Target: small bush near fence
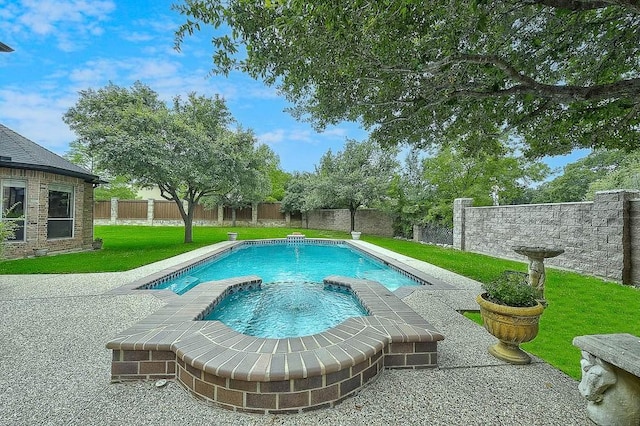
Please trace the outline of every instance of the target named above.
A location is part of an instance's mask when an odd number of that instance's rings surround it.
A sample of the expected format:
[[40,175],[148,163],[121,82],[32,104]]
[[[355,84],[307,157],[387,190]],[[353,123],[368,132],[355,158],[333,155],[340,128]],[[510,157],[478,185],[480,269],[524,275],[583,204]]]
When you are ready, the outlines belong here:
[[434,244],[438,244],[453,245],[453,229],[444,226],[433,224],[428,223],[418,227],[418,240],[422,242]]

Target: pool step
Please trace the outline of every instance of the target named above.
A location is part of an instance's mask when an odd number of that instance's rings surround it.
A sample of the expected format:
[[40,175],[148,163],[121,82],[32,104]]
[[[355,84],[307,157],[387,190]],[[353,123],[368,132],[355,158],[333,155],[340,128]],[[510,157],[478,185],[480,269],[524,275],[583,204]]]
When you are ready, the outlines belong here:
[[168,288],[176,293],[181,295],[197,285],[200,281],[200,279],[196,277],[187,275],[179,278],[174,281]]

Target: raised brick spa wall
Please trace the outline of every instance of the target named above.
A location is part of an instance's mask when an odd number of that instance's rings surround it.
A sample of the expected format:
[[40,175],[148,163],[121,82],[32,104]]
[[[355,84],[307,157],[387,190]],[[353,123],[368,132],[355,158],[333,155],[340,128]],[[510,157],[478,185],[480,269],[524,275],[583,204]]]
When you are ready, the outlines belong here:
[[228,409],[257,413],[293,413],[336,405],[375,378],[386,368],[437,368],[437,342],[445,338],[422,318],[383,286],[374,282],[334,276],[325,279],[325,286],[339,285],[351,289],[369,312],[370,316],[349,318],[335,327],[315,335],[280,339],[269,339],[244,335],[235,331],[218,321],[199,321],[203,313],[212,308],[212,301],[219,301],[223,295],[257,285],[260,281],[255,275],[202,284],[127,330],[106,345],[113,353],[111,375],[112,382],[143,380],[174,379],[199,398]]
[[382,350],[356,365],[331,373],[311,377],[273,381],[247,381],[218,376],[199,369],[176,357],[175,352],[147,350],[143,351],[113,350],[112,382],[148,380],[174,379],[201,400],[226,409],[261,414],[295,413],[334,406],[353,394],[379,375],[386,368],[406,368],[413,369],[437,367],[437,348],[435,342],[390,343]]

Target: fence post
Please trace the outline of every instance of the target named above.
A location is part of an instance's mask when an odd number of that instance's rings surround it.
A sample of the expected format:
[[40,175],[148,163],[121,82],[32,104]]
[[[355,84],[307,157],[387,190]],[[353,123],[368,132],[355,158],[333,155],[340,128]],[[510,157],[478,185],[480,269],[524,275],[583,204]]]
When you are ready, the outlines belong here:
[[459,198],[454,200],[454,209],[453,222],[454,226],[453,237],[453,247],[463,251],[465,250],[465,235],[466,231],[465,216],[465,208],[473,206],[473,198]]
[[419,225],[415,225],[414,223],[413,228],[413,241],[415,242],[419,242],[421,241],[422,227]]
[[148,225],[153,225],[154,215],[154,199],[148,199],[147,202],[147,221]]
[[632,284],[631,258],[630,211],[629,200],[640,198],[640,191],[616,190],[612,191],[599,191],[595,193],[593,209],[592,226],[596,240],[596,249],[593,256],[599,262],[604,262],[602,270],[606,271],[608,276],[625,284]]
[[257,225],[258,221],[258,203],[255,203],[255,202],[251,204],[252,212],[252,223],[253,225]]
[[111,200],[110,221],[111,224],[116,224],[118,216],[118,198],[114,197]]
[[221,204],[220,203],[217,207],[217,221],[219,225],[223,225],[224,215],[224,206]]

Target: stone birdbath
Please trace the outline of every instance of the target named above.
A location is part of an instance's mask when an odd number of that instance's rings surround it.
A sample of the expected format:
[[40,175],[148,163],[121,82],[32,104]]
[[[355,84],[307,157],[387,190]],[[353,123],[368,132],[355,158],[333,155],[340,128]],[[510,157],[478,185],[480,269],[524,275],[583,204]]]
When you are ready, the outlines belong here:
[[547,303],[544,296],[544,289],[546,277],[544,263],[544,258],[552,258],[564,253],[564,249],[535,246],[515,246],[511,248],[517,253],[528,257],[529,262],[528,273],[529,284],[537,291],[539,300],[545,307]]

